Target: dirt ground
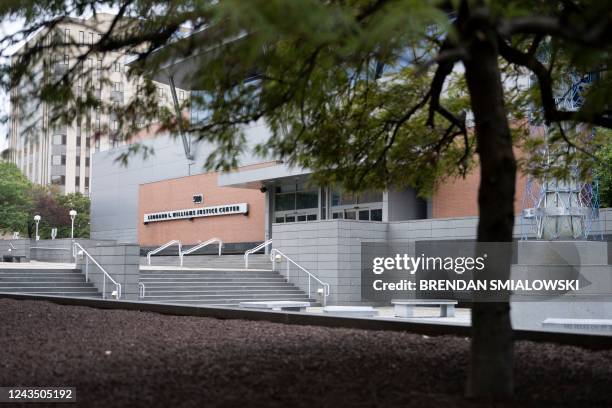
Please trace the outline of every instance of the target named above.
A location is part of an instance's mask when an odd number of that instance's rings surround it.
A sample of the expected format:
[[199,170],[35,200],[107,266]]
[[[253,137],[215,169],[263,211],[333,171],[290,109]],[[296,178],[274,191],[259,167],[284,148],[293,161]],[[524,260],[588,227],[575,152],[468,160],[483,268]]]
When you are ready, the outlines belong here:
[[73,386],[77,388],[77,403],[64,406],[111,407],[236,407],[243,406],[290,407],[344,407],[565,406],[587,407],[612,406],[612,351],[591,351],[575,347],[525,342],[516,343],[516,400],[499,403],[467,400],[463,396],[469,353],[469,341],[465,338],[448,336],[432,337],[406,333],[278,324],[274,323],[194,317],[169,316],[151,313],[56,305],[47,302],[0,299],[0,386]]

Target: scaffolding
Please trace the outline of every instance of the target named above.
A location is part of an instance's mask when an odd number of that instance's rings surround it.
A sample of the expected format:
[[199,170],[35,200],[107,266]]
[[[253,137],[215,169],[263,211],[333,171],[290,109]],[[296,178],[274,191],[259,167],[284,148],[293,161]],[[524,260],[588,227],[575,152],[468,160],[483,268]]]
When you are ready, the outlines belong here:
[[[530,176],[527,181],[522,202],[521,225],[521,236],[522,240],[531,239],[556,240],[576,240],[603,239],[603,234],[599,225],[599,188],[597,180],[592,181],[585,181],[581,179],[576,165],[570,165],[568,178],[563,180],[553,177],[545,177],[538,179]],[[577,110],[583,103],[583,90],[596,79],[594,73],[583,76],[572,74],[563,88],[568,90],[556,99],[557,106],[565,110]],[[549,161],[551,153],[547,144],[542,153],[542,159]],[[547,127],[545,138],[550,131]]]

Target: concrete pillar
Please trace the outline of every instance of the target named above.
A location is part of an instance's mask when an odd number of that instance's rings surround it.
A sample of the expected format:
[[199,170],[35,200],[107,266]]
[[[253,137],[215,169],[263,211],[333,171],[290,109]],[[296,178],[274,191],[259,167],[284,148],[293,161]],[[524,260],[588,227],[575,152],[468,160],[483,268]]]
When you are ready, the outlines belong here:
[[[121,299],[126,300],[138,300],[139,260],[140,247],[136,244],[115,244],[117,245],[91,247],[86,250],[114,280],[121,285]],[[88,278],[100,292],[104,291],[106,299],[112,299],[112,292],[116,290],[116,286],[107,279],[104,287],[104,274],[91,260],[87,261],[85,256],[78,256],[77,265],[85,274],[87,269]]]

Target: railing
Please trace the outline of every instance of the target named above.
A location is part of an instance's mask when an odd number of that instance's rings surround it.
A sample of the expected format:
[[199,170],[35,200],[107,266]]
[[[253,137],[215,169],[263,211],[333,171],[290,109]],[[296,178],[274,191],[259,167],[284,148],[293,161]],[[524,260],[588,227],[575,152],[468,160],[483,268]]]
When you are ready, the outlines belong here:
[[178,240],[172,240],[153,250],[148,252],[147,255],[147,260],[149,267],[151,264],[151,256],[173,245],[178,245],[179,256],[181,259],[181,264],[182,266],[182,261],[181,252],[182,246],[180,241]]
[[308,294],[311,299],[311,279],[313,279],[320,284],[323,288],[323,305],[326,306],[326,300],[330,293],[330,285],[319,278],[304,268],[279,250],[275,248],[271,250],[270,258],[273,265],[274,271],[276,262],[280,262],[284,257],[286,260],[286,277],[289,282],[290,275],[290,265],[293,264],[297,268],[298,274],[300,270],[306,273],[308,277]]
[[[106,297],[106,277],[115,285],[116,289],[117,299],[121,299],[121,284],[115,281],[109,273],[96,261],[94,257],[85,250],[80,244],[75,242],[73,245],[75,257],[75,265],[77,262],[77,256],[81,254],[85,255],[85,273],[86,281],[88,281],[89,259],[95,265],[103,272],[102,293],[102,298],[105,299]],[[80,249],[78,253],[76,249]]]
[[140,282],[138,282],[139,294],[139,299],[143,299],[145,296],[145,287],[144,283]]
[[202,248],[214,243],[218,243],[218,256],[221,256],[223,243],[221,239],[217,238],[212,238],[208,240],[184,251],[181,251],[179,248],[180,265],[183,266],[183,256],[196,251]]
[[272,239],[270,239],[266,241],[253,248],[246,251],[245,251],[244,255],[245,265],[245,269],[248,269],[248,259],[249,255],[254,253],[266,247],[271,244],[272,244]]

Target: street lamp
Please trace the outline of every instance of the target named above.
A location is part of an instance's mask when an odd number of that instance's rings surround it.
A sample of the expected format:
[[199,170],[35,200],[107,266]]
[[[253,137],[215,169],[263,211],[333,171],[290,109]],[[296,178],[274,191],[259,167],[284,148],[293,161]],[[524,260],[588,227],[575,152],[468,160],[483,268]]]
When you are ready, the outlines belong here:
[[40,219],[41,221],[41,216],[39,215],[35,215],[34,218],[34,220],[36,224],[35,240],[38,241],[40,237],[39,236],[38,230]]
[[76,217],[77,213],[78,212],[74,210],[70,210],[69,214],[71,219],[71,237],[73,240],[74,236],[74,221]]

